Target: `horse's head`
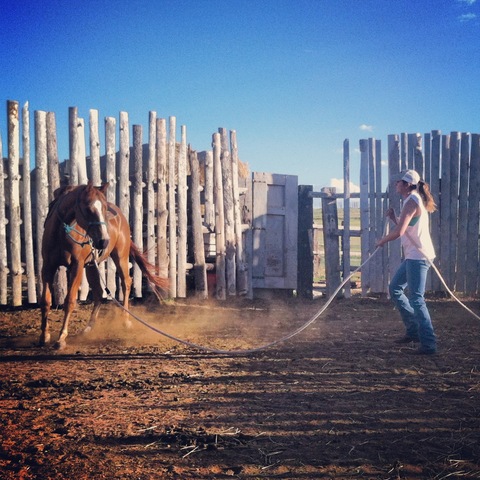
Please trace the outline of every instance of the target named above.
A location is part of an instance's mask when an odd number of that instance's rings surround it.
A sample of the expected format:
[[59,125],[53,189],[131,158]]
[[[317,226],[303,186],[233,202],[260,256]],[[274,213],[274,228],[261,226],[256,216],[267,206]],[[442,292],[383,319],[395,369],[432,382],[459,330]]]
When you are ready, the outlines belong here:
[[90,181],[78,198],[76,208],[77,210],[76,219],[79,225],[85,230],[87,234],[92,240],[95,249],[103,250],[107,248],[110,238],[108,230],[107,215],[107,201],[105,195],[108,183],[104,184],[100,187],[94,187]]

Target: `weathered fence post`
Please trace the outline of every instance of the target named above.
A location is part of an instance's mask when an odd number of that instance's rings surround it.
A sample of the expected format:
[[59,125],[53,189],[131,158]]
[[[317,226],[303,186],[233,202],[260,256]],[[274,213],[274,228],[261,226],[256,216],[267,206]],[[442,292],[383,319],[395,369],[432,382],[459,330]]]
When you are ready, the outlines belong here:
[[200,170],[197,152],[189,149],[189,155],[191,178],[191,187],[192,223],[193,248],[194,254],[194,272],[195,290],[196,294],[199,298],[206,299],[208,296],[207,279],[205,257],[205,252],[203,238],[203,233],[200,198]]
[[213,134],[213,157],[214,183],[213,196],[215,208],[215,230],[216,252],[216,295],[218,300],[226,300],[226,278],[225,274],[226,266],[225,262],[226,260],[225,237],[224,228],[225,230],[224,207],[222,176],[221,157],[221,137],[219,133]]
[[146,205],[147,213],[146,244],[148,261],[153,265],[155,264],[156,249],[155,240],[155,194],[154,185],[157,181],[156,162],[156,112],[150,110],[149,115],[149,130],[147,176],[147,207]]
[[479,285],[479,245],[478,241],[479,223],[480,185],[480,134],[471,134],[471,141],[470,177],[469,196],[469,206],[467,228],[467,245],[466,268],[466,294],[472,294],[476,293]]
[[[369,215],[369,200],[368,165],[369,161],[368,148],[368,140],[360,140],[360,150],[361,154],[360,165],[360,198],[361,242],[361,263],[363,264],[368,258],[370,242]],[[361,283],[362,291],[362,295],[366,295],[370,287],[370,265],[368,262],[362,270]]]
[[8,301],[7,289],[8,281],[8,272],[7,247],[6,225],[7,223],[5,207],[5,189],[4,185],[5,179],[4,168],[2,139],[0,131],[0,305],[6,305]]
[[168,211],[167,206],[167,178],[168,174],[167,164],[167,148],[166,119],[158,119],[156,123],[156,138],[157,172],[158,179],[157,196],[157,264],[159,275],[163,278],[169,278],[169,264],[167,234]]
[[31,168],[30,141],[30,119],[28,102],[26,102],[22,110],[22,134],[23,156],[23,169],[22,173],[23,181],[23,202],[24,224],[25,257],[26,265],[27,287],[27,295],[28,303],[33,304],[37,303],[34,250],[33,237],[33,223],[31,197],[31,176],[30,172]]
[[[143,160],[142,155],[143,146],[142,145],[142,126],[138,125],[133,125],[133,145],[134,167],[133,196],[132,203],[133,203],[132,222],[132,235],[133,241],[139,248],[141,252],[143,249],[143,216],[142,193],[143,184],[142,179]],[[134,263],[133,270],[133,295],[138,298],[142,297],[142,274],[138,265]]]
[[170,293],[173,298],[177,298],[177,229],[176,204],[176,117],[170,115],[169,120],[169,137],[168,160],[168,209],[169,213],[168,217],[169,221],[169,271]]
[[236,136],[236,131],[232,130],[230,133],[231,157],[232,167],[232,185],[234,208],[235,234],[236,250],[237,288],[239,295],[246,295],[248,290],[248,283],[247,270],[245,260],[245,254],[243,246],[243,231],[242,218],[240,204],[239,177],[238,164],[239,160],[238,155],[238,148]]
[[[388,135],[388,206],[394,209],[396,215],[400,215],[400,196],[396,191],[395,183],[391,179],[400,172],[399,143],[398,135]],[[400,238],[387,244],[388,262],[388,280],[390,281],[401,262],[401,253]],[[390,224],[388,228],[393,228]]]
[[314,188],[310,185],[300,185],[298,188],[298,238],[297,243],[298,247],[297,254],[297,262],[298,266],[297,273],[297,293],[299,297],[313,299],[313,231],[313,199],[310,194]]
[[70,170],[69,185],[78,185],[78,157],[79,153],[78,140],[78,111],[77,107],[69,107],[69,148]]
[[98,126],[98,110],[90,109],[89,114],[89,138],[90,154],[91,176],[92,183],[96,186],[100,186],[102,182],[101,176],[100,157],[100,142]]
[[338,222],[338,215],[337,202],[335,196],[335,188],[322,188],[321,192],[325,195],[322,196],[322,216],[325,252],[326,298],[330,298],[341,283],[340,268]]
[[187,158],[186,125],[181,125],[181,139],[178,163],[178,189],[177,196],[178,226],[178,254],[177,277],[178,284],[177,297],[182,298],[186,298],[186,284],[187,262],[187,174]]
[[[351,265],[350,256],[351,249],[350,232],[350,157],[349,140],[345,138],[343,145],[343,161],[344,183],[344,206],[342,247],[343,257],[343,278],[346,279],[350,274]],[[351,282],[347,282],[344,287],[344,294],[346,298],[351,298]]]
[[[116,178],[116,151],[115,147],[116,143],[116,119],[113,117],[105,117],[105,137],[106,159],[106,179],[109,185],[107,191],[107,202],[116,203],[116,187],[117,183]],[[116,268],[112,259],[109,257],[107,260],[107,287],[113,298],[115,298],[116,288]]]
[[42,255],[42,244],[41,240],[43,236],[44,224],[48,210],[48,184],[46,130],[46,113],[42,111],[35,111],[34,117],[35,125],[35,154],[36,176],[36,213],[37,265],[39,292],[41,292],[43,287],[40,272],[41,274],[43,264]]
[[[436,254],[438,259],[440,255],[439,247],[440,243],[440,176],[441,132],[437,130],[432,131],[430,167],[430,180],[429,184],[432,193],[438,206],[438,210],[430,215],[430,224],[432,241],[436,248]],[[435,273],[431,275],[431,289],[434,291],[441,291],[441,281]]]
[[54,191],[60,187],[59,163],[57,142],[56,123],[55,112],[47,112],[46,117],[46,127],[47,149],[47,155],[48,187],[48,199],[50,203],[54,198]]
[[221,143],[221,163],[224,207],[224,215],[225,225],[224,229],[225,235],[224,235],[226,258],[226,288],[228,295],[236,295],[236,251],[234,209],[232,177],[232,166],[230,153],[228,147],[227,133],[225,128],[219,128]]

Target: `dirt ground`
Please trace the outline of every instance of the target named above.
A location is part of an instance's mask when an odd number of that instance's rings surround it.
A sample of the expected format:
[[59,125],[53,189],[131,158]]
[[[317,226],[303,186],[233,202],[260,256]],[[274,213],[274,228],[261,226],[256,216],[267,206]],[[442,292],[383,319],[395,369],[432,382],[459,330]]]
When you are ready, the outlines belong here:
[[[480,478],[480,322],[450,299],[428,300],[439,341],[439,353],[434,356],[411,355],[415,347],[394,345],[393,340],[403,334],[399,318],[387,298],[357,298],[337,300],[308,328],[290,340],[252,354],[227,354],[209,353],[162,336],[134,320],[133,327],[127,331],[120,320],[120,311],[112,304],[104,305],[96,329],[87,336],[81,335],[91,306],[80,306],[71,325],[68,348],[63,351],[38,347],[40,315],[38,308],[0,312],[0,478],[5,479],[261,479],[438,479]],[[215,349],[250,349],[283,337],[308,321],[324,305],[325,299],[309,301],[294,298],[286,300],[235,301],[224,304],[184,301],[162,306],[147,303],[133,305],[134,314],[167,333]],[[59,332],[62,311],[53,312],[53,332]],[[480,302],[471,299],[467,305],[480,314]]]

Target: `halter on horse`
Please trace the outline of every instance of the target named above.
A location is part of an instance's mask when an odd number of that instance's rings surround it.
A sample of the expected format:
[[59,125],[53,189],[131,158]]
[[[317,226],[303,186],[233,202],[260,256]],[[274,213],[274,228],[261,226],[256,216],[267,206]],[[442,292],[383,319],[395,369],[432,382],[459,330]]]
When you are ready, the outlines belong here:
[[[66,346],[69,320],[76,305],[78,290],[81,283],[83,271],[86,266],[86,275],[93,294],[94,304],[88,325],[84,332],[90,331],[96,321],[102,300],[102,289],[99,272],[93,260],[98,264],[110,256],[115,263],[120,280],[123,297],[123,308],[127,310],[132,280],[129,274],[129,257],[132,257],[153,288],[164,290],[168,290],[168,280],[158,277],[154,272],[154,268],[131,240],[129,223],[119,208],[115,205],[107,202],[105,195],[108,183],[95,188],[90,181],[87,185],[69,186],[59,189],[49,207],[42,240],[42,256],[43,260],[42,273],[43,288],[41,300],[42,326],[40,345],[46,345],[50,340],[49,323],[48,318],[52,302],[52,287],[56,271],[61,266],[67,267],[68,279],[68,290],[65,300],[63,325],[55,348],[62,349]],[[129,325],[128,317],[124,315],[125,323]]]

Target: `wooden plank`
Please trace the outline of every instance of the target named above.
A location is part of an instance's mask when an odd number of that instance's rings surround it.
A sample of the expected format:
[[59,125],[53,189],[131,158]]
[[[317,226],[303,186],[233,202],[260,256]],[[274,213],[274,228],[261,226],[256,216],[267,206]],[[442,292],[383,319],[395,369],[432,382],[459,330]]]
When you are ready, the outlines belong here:
[[[344,221],[343,228],[342,247],[343,255],[342,259],[343,269],[343,279],[346,279],[350,274],[351,264],[350,259],[351,251],[350,226],[351,222],[350,199],[351,195],[350,188],[350,157],[349,140],[345,139],[343,143],[343,161],[344,183]],[[344,295],[347,299],[351,297],[351,282],[347,282],[344,288]]]
[[466,292],[466,271],[467,237],[468,213],[468,199],[470,159],[470,133],[462,133],[460,143],[460,162],[458,174],[459,178],[458,211],[457,251],[456,252],[456,282],[455,287],[457,291]]
[[8,267],[7,248],[7,235],[6,226],[7,224],[5,198],[5,179],[3,155],[3,145],[0,131],[0,305],[7,305],[8,301],[8,275],[9,271]]
[[[367,259],[369,255],[369,227],[370,219],[368,191],[369,183],[369,170],[368,165],[369,161],[368,140],[362,139],[364,140],[360,140],[360,219],[360,228],[362,232],[361,241],[361,263],[364,263]],[[362,295],[366,295],[370,288],[370,270],[367,264],[361,273]]]
[[222,300],[226,300],[226,266],[225,261],[226,257],[225,234],[224,202],[223,197],[222,169],[221,158],[221,137],[219,133],[214,133],[212,138],[213,154],[213,170],[214,174],[213,197],[215,208],[215,234],[216,256],[216,298]]
[[248,280],[246,268],[244,248],[241,210],[240,203],[239,177],[238,166],[239,159],[238,156],[238,148],[236,135],[236,131],[232,130],[230,133],[230,142],[232,169],[232,191],[233,195],[234,229],[236,248],[236,270],[237,290],[239,295],[246,295],[248,290]]
[[91,173],[90,178],[95,186],[100,186],[102,183],[101,175],[100,156],[100,140],[99,133],[98,114],[98,110],[90,109],[89,114],[89,137],[90,159],[90,169]]
[[[397,216],[400,214],[401,206],[401,197],[396,191],[394,178],[401,171],[400,164],[398,135],[388,135],[388,192],[388,207],[393,208]],[[401,263],[401,243],[400,239],[387,243],[388,265],[388,281],[389,283]],[[391,230],[392,226],[390,223],[389,227]]]
[[451,200],[449,204],[450,210],[450,219],[448,226],[451,232],[450,236],[449,253],[449,265],[450,277],[453,287],[456,288],[456,269],[455,260],[457,256],[458,229],[459,207],[458,203],[459,195],[459,175],[460,153],[460,132],[451,132],[450,139],[450,196]]
[[[441,157],[441,131],[435,129],[431,134],[431,148],[430,167],[431,175],[429,184],[431,192],[437,205],[437,210],[430,215],[430,223],[431,235],[437,258],[436,262],[437,264],[440,257],[441,240],[440,237],[440,179]],[[431,274],[431,289],[434,291],[441,291],[441,285],[440,280],[437,274]]]
[[[133,125],[133,158],[134,162],[132,202],[133,207],[132,212],[132,237],[133,241],[142,252],[143,250],[143,205],[142,198],[143,184],[142,180],[143,166],[142,148],[143,150],[142,125]],[[138,265],[134,262],[133,269],[133,295],[138,298],[142,298],[142,273]]]
[[[35,214],[36,220],[36,239],[43,239],[44,225],[48,210],[48,182],[46,132],[46,112],[39,111],[35,111],[34,115],[35,143],[36,189],[36,210]],[[37,258],[37,272],[41,273],[43,264],[41,241],[37,241],[37,246],[36,250]],[[42,292],[42,284],[41,275],[38,276],[38,292]]]
[[[326,297],[330,298],[341,283],[340,272],[339,242],[338,229],[338,212],[336,199],[322,198],[322,216],[325,252]],[[327,193],[334,192],[334,188],[323,188],[322,192]]]
[[78,107],[69,107],[69,176],[69,185],[78,185],[78,162],[79,148],[78,143],[79,139],[78,134]]
[[147,258],[150,264],[155,265],[156,259],[155,224],[156,201],[155,196],[155,184],[158,188],[157,175],[156,146],[156,111],[149,111],[148,145],[147,176],[146,193],[146,210],[147,214],[146,223],[146,242]]
[[473,295],[478,293],[479,285],[479,225],[480,183],[480,134],[471,134],[471,141],[470,171],[469,186],[468,212],[467,227],[466,282],[466,294]]
[[[107,201],[112,203],[116,203],[116,184],[117,186],[116,175],[116,119],[113,117],[105,117],[105,137],[106,159],[106,179],[109,185],[106,193]],[[113,260],[109,257],[107,260],[106,264],[107,287],[114,299],[115,298],[116,290],[116,268]]]
[[57,142],[56,121],[54,112],[47,112],[46,116],[47,156],[48,186],[48,197],[49,201],[53,201],[55,190],[59,188],[61,183],[59,169],[59,163]]
[[173,298],[177,298],[177,228],[176,205],[176,117],[170,115],[169,120],[168,160],[168,224],[169,228],[168,233],[169,267],[169,272],[170,294]]
[[156,151],[157,173],[158,182],[157,191],[157,266],[160,278],[168,278],[169,272],[168,240],[167,231],[168,219],[167,196],[168,163],[167,156],[167,144],[166,119],[162,118],[156,120]]
[[314,271],[313,267],[314,255],[312,247],[313,209],[313,199],[310,194],[314,188],[310,185],[300,185],[298,188],[298,236],[297,240],[298,252],[297,287],[298,295],[303,298],[313,299],[313,291]]
[[440,232],[440,240],[441,248],[439,260],[440,267],[440,271],[448,287],[452,289],[454,288],[450,265],[451,230],[451,216],[450,202],[452,201],[451,194],[450,179],[451,175],[450,162],[450,135],[442,135],[441,174],[440,212],[441,214],[440,223],[441,227]]
[[129,222],[130,222],[130,180],[129,176],[130,164],[130,145],[129,122],[128,113],[122,111],[119,115],[119,165],[118,200],[118,205]]
[[203,240],[202,223],[200,196],[200,168],[197,153],[189,149],[189,157],[191,177],[191,186],[190,191],[192,210],[192,231],[194,259],[194,270],[195,292],[196,296],[202,299],[208,298],[207,274],[205,258],[205,252]]
[[[28,103],[27,101],[22,110],[22,126],[23,166],[22,170],[23,188],[22,192],[23,202],[23,219],[25,254],[27,285],[27,299],[28,303],[33,304],[37,303],[36,279],[33,234],[33,220],[31,196],[31,172],[30,135],[30,119]],[[49,116],[47,112],[46,119],[46,129],[47,128]],[[47,156],[48,154],[48,134],[47,136]],[[2,185],[4,180],[0,175]],[[4,159],[3,158],[0,152],[0,159]]]
[[178,285],[177,290],[177,298],[185,298],[187,294],[186,290],[187,256],[187,142],[186,125],[181,125],[181,139],[178,162],[178,181],[177,204],[178,226],[178,232],[177,247],[178,251],[177,278]]

